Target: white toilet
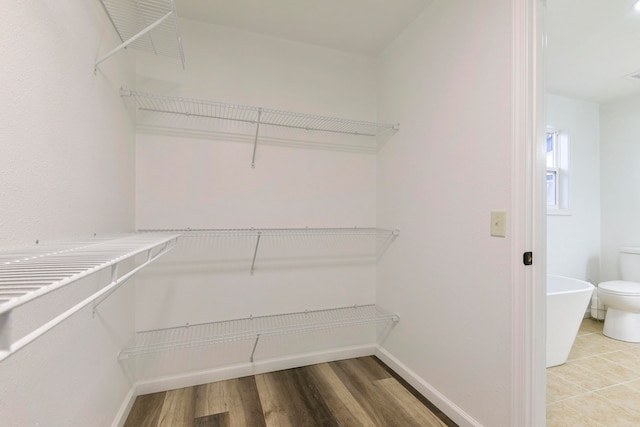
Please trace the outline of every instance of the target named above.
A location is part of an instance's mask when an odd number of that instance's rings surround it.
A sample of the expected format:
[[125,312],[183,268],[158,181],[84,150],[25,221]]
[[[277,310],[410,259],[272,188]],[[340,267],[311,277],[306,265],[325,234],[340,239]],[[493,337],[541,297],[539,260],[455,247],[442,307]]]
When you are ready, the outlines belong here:
[[619,280],[603,282],[598,285],[598,301],[605,306],[606,310],[603,334],[614,339],[630,342],[640,342],[640,247],[622,247],[620,251],[619,260],[621,276],[623,280]]

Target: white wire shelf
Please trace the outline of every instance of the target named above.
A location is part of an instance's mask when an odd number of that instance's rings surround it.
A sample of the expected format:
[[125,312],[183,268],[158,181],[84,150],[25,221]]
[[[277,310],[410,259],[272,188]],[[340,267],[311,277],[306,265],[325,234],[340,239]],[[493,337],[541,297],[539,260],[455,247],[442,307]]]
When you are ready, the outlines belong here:
[[87,241],[49,245],[37,245],[33,247],[6,253],[0,253],[0,314],[4,313],[98,271],[116,264],[126,259],[176,240],[178,235],[144,233],[115,239]]
[[399,235],[399,229],[386,229],[370,227],[354,227],[332,228],[312,228],[306,227],[304,228],[245,228],[223,229],[193,229],[189,228],[183,229],[145,229],[137,230],[141,233],[180,233],[183,237],[196,236],[253,236],[257,237],[258,235],[267,236],[307,236],[330,235],[377,236],[381,235],[386,236],[395,236]]
[[253,361],[253,354],[259,339],[274,336],[307,332],[367,324],[399,321],[399,316],[385,312],[375,304],[349,307],[247,318],[147,331],[137,332],[135,344],[119,353],[118,359],[122,360],[147,354],[245,340],[256,340],[250,360]]
[[277,110],[258,107],[217,102],[200,99],[177,97],[133,91],[123,90],[121,95],[135,98],[140,111],[176,114],[188,116],[237,121],[255,124],[276,126],[313,131],[331,132],[367,136],[376,136],[384,132],[399,129],[399,124],[362,121]]
[[[378,246],[376,252],[382,254],[386,248],[401,232],[397,229],[367,228],[352,227],[354,228],[260,228],[226,229],[168,229],[138,230],[142,233],[148,232],[159,233],[163,232],[178,233],[184,238],[183,242],[193,239],[206,239],[243,238],[256,238],[249,269],[250,274],[254,274],[256,269],[256,263],[263,238],[282,238],[281,243],[291,242],[295,239],[310,237],[326,238],[326,236],[341,236],[358,239],[362,238],[369,239]],[[345,241],[335,241],[334,244],[345,245]]]
[[192,98],[177,97],[126,90],[122,90],[121,94],[125,97],[133,97],[136,101],[138,111],[154,113],[177,115],[189,117],[240,122],[255,125],[254,147],[251,167],[255,166],[256,147],[261,126],[273,126],[282,128],[355,135],[367,137],[375,137],[384,133],[399,130],[399,123],[390,123],[372,122],[277,110],[251,106],[232,104]]
[[104,8],[122,43],[96,61],[96,67],[102,62],[122,49],[129,46],[135,49],[180,60],[184,68],[184,55],[177,13],[174,0],[99,0]]
[[[81,309],[93,302],[94,308],[139,270],[171,250],[177,242],[178,234],[156,233],[147,233],[122,236],[115,238],[45,244],[36,245],[32,247],[0,252],[0,361],[21,349]],[[62,288],[106,268],[111,268],[111,282],[82,301],[54,318],[31,333],[12,343],[7,319],[12,310]],[[118,267],[120,263],[137,255],[146,253],[146,261],[124,274],[119,274]]]

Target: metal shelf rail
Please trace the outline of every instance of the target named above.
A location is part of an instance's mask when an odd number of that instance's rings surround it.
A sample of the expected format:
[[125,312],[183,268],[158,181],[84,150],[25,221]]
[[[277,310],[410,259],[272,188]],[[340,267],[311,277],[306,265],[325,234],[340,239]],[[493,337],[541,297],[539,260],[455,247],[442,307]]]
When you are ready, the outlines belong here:
[[243,340],[255,340],[249,361],[254,362],[254,356],[257,345],[261,338],[289,334],[300,333],[358,325],[399,321],[399,316],[385,312],[379,307],[374,305],[357,306],[256,317],[216,322],[139,332],[137,333],[135,344],[119,353],[118,359],[123,360],[147,354],[179,349],[184,349],[208,345],[226,343]]
[[382,123],[362,121],[269,109],[258,107],[232,104],[199,99],[160,95],[127,90],[121,90],[122,97],[134,97],[139,111],[179,115],[191,117],[226,120],[246,123],[255,124],[255,133],[253,146],[252,167],[255,167],[255,162],[260,126],[264,125],[285,128],[356,135],[368,137],[374,137],[390,131],[395,131],[399,129],[399,123]]
[[[0,362],[17,352],[89,304],[94,303],[93,311],[105,299],[138,271],[165,254],[175,246],[179,235],[163,233],[146,233],[122,236],[115,238],[47,244],[0,253]],[[111,282],[77,304],[16,341],[11,343],[10,317],[13,310],[79,280],[109,267],[111,268]],[[123,274],[119,274],[118,267],[124,261],[146,252],[146,259],[142,264]]]
[[262,236],[263,237],[273,236],[286,237],[309,236],[373,236],[384,239],[379,252],[382,252],[400,232],[398,229],[389,229],[358,227],[351,228],[255,228],[233,229],[156,229],[138,230],[142,233],[150,232],[157,233],[161,232],[178,233],[183,237],[187,238],[210,237],[255,237],[255,247],[252,258],[250,269],[250,273],[254,275],[256,262]]
[[185,62],[177,13],[174,0],[99,0],[102,5],[117,33],[122,43],[95,61],[94,69],[97,69],[98,65],[119,51],[129,46],[135,49],[169,57],[181,60],[183,67]]

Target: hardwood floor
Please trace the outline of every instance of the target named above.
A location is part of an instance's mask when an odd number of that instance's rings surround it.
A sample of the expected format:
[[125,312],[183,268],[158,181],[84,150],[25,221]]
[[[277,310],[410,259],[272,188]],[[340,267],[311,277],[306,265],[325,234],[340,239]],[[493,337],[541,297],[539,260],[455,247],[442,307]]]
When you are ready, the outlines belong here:
[[457,426],[378,359],[372,356],[315,365],[145,395],[137,397],[124,427],[308,427],[321,426],[360,427],[426,427]]

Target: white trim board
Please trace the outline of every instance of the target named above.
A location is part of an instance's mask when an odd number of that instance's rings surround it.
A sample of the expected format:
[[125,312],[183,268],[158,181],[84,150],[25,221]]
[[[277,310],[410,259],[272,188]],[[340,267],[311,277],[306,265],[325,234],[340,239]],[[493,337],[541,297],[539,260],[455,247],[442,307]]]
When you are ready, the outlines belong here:
[[482,427],[482,425],[458,406],[441,393],[383,348],[377,347],[375,354],[376,356],[406,381],[428,400],[444,413],[452,420],[461,427]]
[[[546,217],[544,141],[546,126],[544,114],[543,23],[545,0],[513,0],[513,111],[512,210],[513,226],[512,257],[514,264],[512,268],[512,308],[511,425],[526,427],[546,426],[546,394],[545,357],[546,351],[545,320],[546,294]],[[533,265],[527,266],[517,262],[525,251],[533,251]]]

